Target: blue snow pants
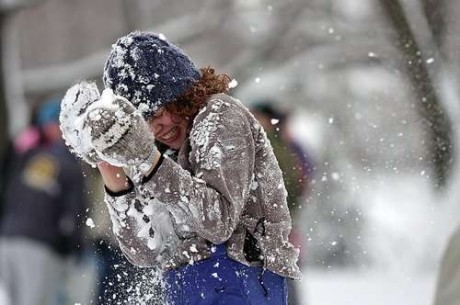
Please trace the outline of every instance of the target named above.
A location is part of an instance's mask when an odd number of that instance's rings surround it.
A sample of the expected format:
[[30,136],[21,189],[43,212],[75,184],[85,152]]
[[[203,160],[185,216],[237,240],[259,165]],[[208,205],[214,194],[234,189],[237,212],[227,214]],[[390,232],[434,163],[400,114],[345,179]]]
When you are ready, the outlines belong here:
[[222,244],[217,246],[215,251],[210,258],[172,270],[168,271],[165,275],[166,300],[168,305],[287,305],[287,287],[286,278],[259,267],[250,267],[242,264],[228,257],[226,246]]

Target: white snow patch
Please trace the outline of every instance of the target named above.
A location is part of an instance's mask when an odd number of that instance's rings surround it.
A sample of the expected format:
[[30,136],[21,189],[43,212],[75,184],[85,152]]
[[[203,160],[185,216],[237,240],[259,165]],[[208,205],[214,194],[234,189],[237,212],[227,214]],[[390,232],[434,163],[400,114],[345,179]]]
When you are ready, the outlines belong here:
[[86,225],[92,229],[96,227],[95,226],[94,222],[92,218],[88,218],[85,223]]
[[84,116],[88,108],[96,101],[100,99],[100,93],[95,83],[87,82],[81,82],[68,89],[61,103],[60,120],[60,126],[64,140],[71,150],[81,156],[87,155],[91,151],[93,150],[88,130],[84,128]]
[[238,82],[234,79],[232,79],[228,85],[228,88],[231,89],[236,88],[238,86]]

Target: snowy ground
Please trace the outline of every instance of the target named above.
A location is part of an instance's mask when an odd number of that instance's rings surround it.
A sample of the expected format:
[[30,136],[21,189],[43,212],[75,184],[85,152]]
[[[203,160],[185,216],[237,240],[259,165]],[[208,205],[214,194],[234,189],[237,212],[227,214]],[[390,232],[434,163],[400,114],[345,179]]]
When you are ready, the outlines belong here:
[[390,273],[381,273],[374,271],[359,272],[355,271],[333,271],[327,272],[315,270],[306,270],[301,285],[304,304],[313,305],[339,305],[343,304],[364,305],[427,305],[432,304],[435,290],[436,274],[432,273],[415,274],[413,275]]

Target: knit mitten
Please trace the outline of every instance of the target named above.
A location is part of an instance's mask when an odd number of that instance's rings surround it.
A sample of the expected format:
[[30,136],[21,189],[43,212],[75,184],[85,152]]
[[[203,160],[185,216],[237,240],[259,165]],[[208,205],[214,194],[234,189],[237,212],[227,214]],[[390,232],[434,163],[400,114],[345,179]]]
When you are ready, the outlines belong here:
[[156,149],[154,136],[147,123],[143,117],[128,100],[120,96],[114,95],[112,90],[105,89],[100,100],[93,104],[87,111],[85,123],[90,130],[91,142],[99,155],[103,160],[115,166],[128,167],[135,167],[142,172],[147,172],[151,167]]

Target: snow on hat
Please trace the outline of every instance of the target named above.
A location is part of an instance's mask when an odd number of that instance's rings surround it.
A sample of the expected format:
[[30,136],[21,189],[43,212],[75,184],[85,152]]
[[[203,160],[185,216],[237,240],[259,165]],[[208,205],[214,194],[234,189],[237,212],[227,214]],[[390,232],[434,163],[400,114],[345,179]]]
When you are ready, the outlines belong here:
[[118,39],[112,47],[110,54],[105,64],[103,80],[106,88],[112,89],[115,94],[123,96],[131,102],[147,117],[151,115],[161,107],[175,100],[189,89],[194,83],[200,79],[200,73],[192,61],[181,49],[167,41],[164,35],[145,32],[136,31]]

